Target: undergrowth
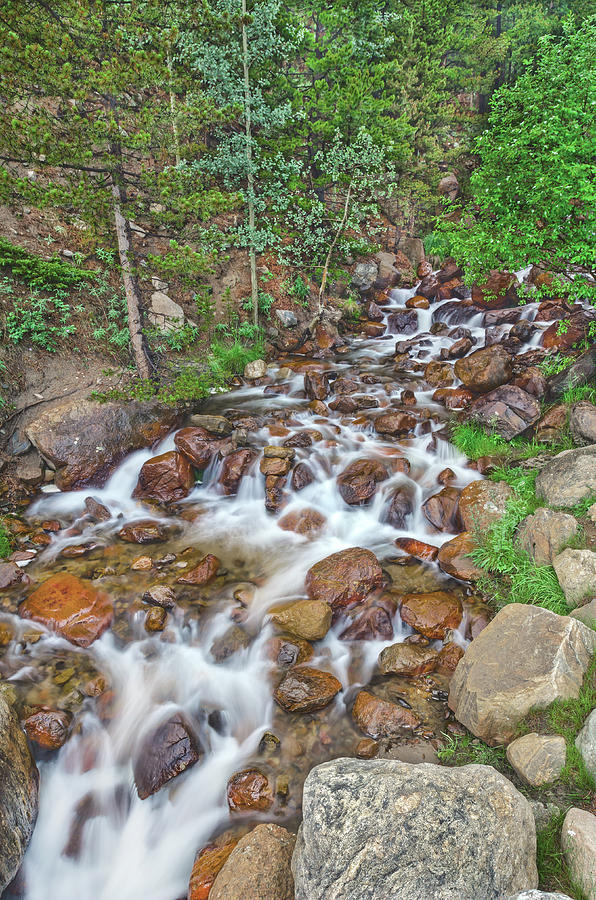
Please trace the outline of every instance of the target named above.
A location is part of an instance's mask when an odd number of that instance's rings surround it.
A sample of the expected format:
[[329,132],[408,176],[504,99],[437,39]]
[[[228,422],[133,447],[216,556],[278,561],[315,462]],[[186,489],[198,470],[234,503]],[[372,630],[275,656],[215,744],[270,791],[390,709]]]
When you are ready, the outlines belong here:
[[0,522],[0,560],[6,557],[11,553],[12,547],[12,542],[11,535],[4,526]]
[[519,438],[507,441],[494,432],[487,431],[479,425],[473,422],[456,423],[452,428],[450,435],[451,442],[464,454],[471,459],[476,460],[485,456],[494,456],[508,458],[526,459],[546,453],[553,455],[565,449],[569,449],[574,445],[568,434],[564,434],[558,444],[547,444],[539,441],[535,438],[528,440]]
[[4,238],[0,237],[0,267],[8,269],[31,288],[38,289],[55,289],[66,290],[92,283],[96,277],[96,272],[81,269],[54,256],[48,260],[13,244]]

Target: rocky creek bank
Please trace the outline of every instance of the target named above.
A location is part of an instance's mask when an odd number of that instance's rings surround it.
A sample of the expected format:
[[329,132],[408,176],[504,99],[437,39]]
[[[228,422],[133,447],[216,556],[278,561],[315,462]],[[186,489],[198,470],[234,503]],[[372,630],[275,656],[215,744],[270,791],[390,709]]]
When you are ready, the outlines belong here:
[[[558,838],[572,881],[589,898],[596,897],[596,808],[584,792],[574,808],[557,792],[574,753],[565,738],[531,716],[538,710],[584,698],[594,672],[596,572],[590,501],[596,496],[596,407],[587,402],[564,405],[561,375],[547,378],[539,366],[549,351],[569,349],[556,326],[563,316],[586,334],[593,312],[555,298],[519,305],[520,281],[509,273],[493,273],[488,283],[468,290],[453,260],[434,273],[422,262],[412,290],[379,284],[379,269],[359,272],[364,318],[350,335],[330,328],[284,359],[250,368],[232,393],[214,398],[192,416],[147,405],[57,408],[30,424],[27,432],[55,479],[24,513],[6,518],[14,548],[0,566],[0,673],[12,687],[0,697],[0,767],[4,765],[0,803],[1,887],[8,897],[32,900],[65,884],[65,899],[109,890],[110,870],[124,872],[134,896],[279,900],[295,898],[499,898],[555,896],[538,891],[537,838],[547,805],[566,816]],[[515,485],[485,478],[504,460],[495,455],[470,461],[450,443],[450,429],[455,422],[475,424],[506,441],[538,439],[541,454],[521,463],[536,470],[536,507],[517,526],[515,545],[561,585],[566,615],[541,607],[542,596],[498,608],[474,551],[516,501]],[[500,751],[506,775],[487,764],[443,766],[445,746],[463,740]],[[589,776],[596,777],[596,713],[588,711],[573,743]],[[591,349],[574,361],[565,376],[576,386],[593,377]],[[552,455],[543,449],[569,433],[575,446]],[[56,803],[52,817],[43,803],[44,781]],[[43,775],[40,808],[34,757]]]

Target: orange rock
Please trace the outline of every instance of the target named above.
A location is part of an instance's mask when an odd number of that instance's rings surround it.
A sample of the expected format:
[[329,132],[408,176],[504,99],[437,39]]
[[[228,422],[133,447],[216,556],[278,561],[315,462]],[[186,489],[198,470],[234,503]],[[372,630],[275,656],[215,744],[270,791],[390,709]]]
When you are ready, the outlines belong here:
[[177,502],[188,495],[194,484],[194,475],[191,463],[187,457],[176,451],[169,451],[150,459],[144,463],[140,471],[138,481],[133,494],[134,498],[153,500],[163,503]]
[[207,845],[199,851],[196,857],[190,877],[187,900],[208,900],[210,891],[216,878],[232,851],[239,841],[239,837],[231,837],[228,832],[228,836],[223,835],[215,841]]
[[437,560],[440,567],[446,574],[464,581],[475,581],[487,574],[473,562],[470,554],[477,546],[472,534],[468,532],[463,532],[446,543],[440,548]]
[[449,675],[453,674],[460,660],[464,654],[463,648],[453,642],[448,642],[443,647],[439,653],[437,661],[436,671],[442,674]]
[[67,739],[70,725],[70,717],[65,711],[44,708],[24,719],[23,726],[28,738],[44,750],[56,750],[63,746]]
[[212,554],[207,554],[198,564],[198,565],[177,579],[177,583],[198,586],[203,586],[209,583],[215,577],[220,566],[220,562],[218,558]]
[[373,738],[393,736],[400,733],[404,730],[412,730],[419,726],[420,721],[414,713],[395,703],[380,699],[368,691],[362,690],[358,694],[352,710],[352,716],[358,728],[364,733]]
[[433,639],[443,639],[448,630],[457,628],[462,621],[462,606],[460,600],[455,594],[444,591],[436,591],[425,593],[404,595],[400,612],[402,620],[427,637]]
[[324,516],[316,510],[311,508],[305,508],[288,513],[278,520],[278,527],[283,530],[296,532],[295,533],[308,536],[316,534],[324,527],[326,520]]
[[395,544],[398,548],[403,550],[410,555],[418,559],[428,561],[432,561],[436,558],[439,551],[438,547],[426,543],[413,538],[405,537],[395,539]]
[[77,646],[87,647],[109,628],[113,619],[113,607],[111,601],[107,595],[75,576],[67,573],[59,573],[51,576],[23,601],[18,611],[22,618],[32,620],[44,625]]
[[416,295],[407,300],[405,305],[409,309],[428,309],[430,305],[429,300],[421,295]]
[[272,792],[267,777],[257,769],[249,769],[234,774],[228,782],[227,791],[228,804],[231,810],[240,812],[255,811],[267,811],[273,804]]

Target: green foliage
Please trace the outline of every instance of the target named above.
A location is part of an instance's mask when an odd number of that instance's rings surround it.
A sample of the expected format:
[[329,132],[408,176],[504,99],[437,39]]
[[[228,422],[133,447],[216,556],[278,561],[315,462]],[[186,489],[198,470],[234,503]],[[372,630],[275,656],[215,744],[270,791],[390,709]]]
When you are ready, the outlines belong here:
[[437,751],[437,756],[442,763],[452,766],[461,766],[470,764],[489,765],[500,770],[506,765],[505,747],[501,746],[495,747],[490,747],[469,733],[458,735],[443,734],[443,744]]
[[596,403],[596,386],[589,384],[570,386],[563,394],[561,398],[562,402],[570,405],[582,401],[588,401],[592,403]]
[[82,270],[55,257],[47,260],[11,243],[6,239],[0,236],[0,267],[7,269],[16,277],[30,287],[39,290],[45,290],[52,289],[65,291],[73,287],[85,285],[93,281],[96,277],[94,272]]
[[75,327],[71,322],[71,308],[65,291],[55,291],[51,297],[43,296],[36,290],[32,290],[29,298],[15,299],[12,308],[6,315],[5,328],[8,340],[15,344],[25,341],[29,341],[51,352],[55,352],[59,341],[75,332]]
[[596,495],[592,494],[572,507],[566,507],[563,509],[578,518],[585,516],[590,508],[596,501]]
[[537,365],[544,376],[547,377],[561,373],[570,367],[574,360],[572,358],[559,353],[557,353],[553,356],[549,356]]
[[12,551],[12,540],[10,532],[6,528],[3,523],[0,522],[0,559],[3,559],[10,555]]
[[451,429],[450,438],[454,445],[469,458],[475,460],[484,456],[493,456],[508,455],[511,451],[511,446],[498,435],[494,433],[486,431],[478,425],[472,422],[456,423]]
[[[271,310],[276,298],[269,293],[260,291],[258,293],[258,310],[264,315],[266,319],[270,319]],[[248,297],[242,304],[243,309],[250,311],[252,308],[252,300]]]
[[515,270],[521,263],[546,265],[555,272],[564,273],[573,265],[579,275],[573,280],[559,279],[558,288],[573,297],[596,297],[596,287],[585,277],[596,270],[596,253],[593,236],[596,226],[596,184],[593,177],[593,160],[596,153],[596,130],[593,123],[596,99],[596,16],[591,16],[579,27],[571,17],[563,23],[563,35],[541,38],[538,55],[514,84],[501,87],[492,98],[488,129],[477,139],[476,148],[482,163],[470,179],[474,201],[460,223],[443,223],[453,240],[454,255],[465,264],[468,279],[481,279],[490,268]]
[[293,281],[289,279],[283,285],[288,294],[294,298],[299,303],[304,306],[309,306],[310,291],[309,287],[301,275],[297,275]]

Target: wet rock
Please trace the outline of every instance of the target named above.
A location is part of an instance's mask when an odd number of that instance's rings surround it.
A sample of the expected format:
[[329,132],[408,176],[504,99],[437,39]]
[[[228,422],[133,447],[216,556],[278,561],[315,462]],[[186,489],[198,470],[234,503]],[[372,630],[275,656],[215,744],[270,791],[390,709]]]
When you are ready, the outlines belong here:
[[440,290],[441,285],[437,277],[432,273],[425,276],[417,287],[418,294],[432,301],[438,298],[438,294]]
[[429,300],[425,297],[421,295],[415,295],[407,300],[405,305],[407,309],[428,309],[430,305]]
[[393,527],[397,529],[404,529],[406,526],[406,518],[413,512],[414,506],[414,495],[412,489],[407,486],[403,485],[395,490],[391,496],[385,515],[385,521]]
[[230,810],[236,812],[267,811],[273,804],[272,792],[267,777],[257,769],[248,769],[235,774],[230,778],[227,788],[227,799]]
[[473,302],[484,308],[493,310],[516,305],[518,297],[517,288],[518,283],[515,274],[491,269],[489,276],[484,284],[472,286],[472,298]]
[[371,551],[357,547],[340,551],[329,556],[318,562],[309,569],[306,576],[306,590],[310,598],[321,600],[328,604],[335,610],[345,608],[362,601],[370,591],[381,585],[383,574],[377,558]]
[[156,606],[148,610],[145,619],[144,624],[145,630],[149,633],[154,633],[163,631],[166,625],[168,617],[166,610],[162,607]]
[[438,553],[437,560],[440,568],[447,574],[458,579],[471,582],[476,581],[486,574],[483,570],[474,563],[470,555],[478,546],[472,534],[468,532],[463,532],[451,540],[443,544]]
[[540,419],[540,405],[537,399],[520,388],[513,385],[505,385],[489,392],[474,402],[469,409],[469,414],[471,418],[498,434],[506,440],[510,440],[521,435]]
[[23,726],[28,738],[44,750],[56,750],[63,746],[68,738],[70,726],[70,717],[66,712],[59,710],[44,708],[29,716],[23,721]]
[[201,849],[195,859],[189,883],[187,900],[208,900],[215,879],[234,848],[240,839],[228,831]]
[[312,508],[305,508],[288,513],[278,520],[278,527],[284,530],[307,536],[315,536],[323,529],[326,523],[326,518],[316,510]]
[[412,416],[406,413],[395,410],[378,415],[374,421],[374,428],[380,434],[385,435],[398,436],[407,434],[415,428],[416,424],[416,419]]
[[274,692],[274,698],[281,707],[288,712],[299,712],[303,713],[312,712],[326,707],[342,689],[341,682],[330,673],[307,666],[302,665],[293,667],[284,677]]
[[565,330],[562,330],[559,322],[553,322],[542,334],[540,345],[546,349],[561,352],[567,351],[580,342],[585,339],[588,321],[578,318],[574,320],[569,318],[569,324]]
[[0,590],[6,590],[20,585],[25,586],[29,584],[30,580],[23,569],[14,562],[10,561],[0,562]]
[[324,372],[312,372],[304,374],[304,388],[307,395],[311,400],[325,400],[330,393],[328,375]]
[[291,470],[291,460],[287,458],[271,458],[263,457],[260,462],[260,470],[263,475],[268,476],[284,476]]
[[539,508],[534,513],[523,520],[518,527],[516,533],[517,540],[520,546],[534,561],[537,566],[551,565],[554,558],[561,550],[578,532],[578,524],[573,516],[557,511],[546,508]]
[[283,489],[286,481],[285,476],[270,475],[265,478],[265,507],[269,513],[275,513],[284,506],[288,498]]
[[427,383],[432,387],[443,388],[451,386],[455,379],[453,366],[444,362],[432,361],[427,364],[424,371],[424,377]]
[[457,667],[458,663],[464,655],[464,651],[462,647],[453,642],[446,642],[439,652],[436,665],[436,671],[445,675],[451,676]]
[[195,567],[179,577],[176,583],[198,586],[204,586],[211,582],[215,577],[220,567],[220,562],[218,558],[212,554],[207,554]]
[[540,735],[536,733],[531,733],[518,738],[508,745],[506,753],[508,761],[520,779],[527,784],[533,787],[539,787],[553,782],[558,778],[566,762],[566,743],[564,737],[557,735]]
[[547,411],[540,419],[536,425],[535,430],[536,437],[540,442],[555,443],[559,441],[567,427],[568,421],[568,407],[564,404],[556,404]]
[[31,836],[36,819],[38,802],[38,773],[27,743],[7,693],[2,690],[0,694],[0,894],[8,886],[18,871]]
[[198,741],[189,724],[181,713],[176,713],[156,728],[150,731],[141,741],[137,750],[133,768],[135,784],[140,799],[145,799],[159,790],[172,779],[196,763],[199,759],[202,752]]
[[578,387],[590,383],[596,376],[596,345],[593,345],[576,359],[569,368],[558,374],[548,379],[548,390],[551,397],[560,397],[571,387]]
[[536,493],[539,498],[544,499],[549,506],[571,507],[579,503],[586,498],[596,494],[596,444],[587,447],[564,451],[550,460],[541,471],[536,480]]
[[496,898],[537,885],[535,826],[531,806],[506,778],[491,767],[477,765],[449,768],[431,764],[418,765],[389,759],[371,760],[336,759],[311,769],[304,786],[303,817],[292,862],[296,900],[387,898],[394,900],[431,900]]
[[575,745],[582,757],[587,769],[594,778],[596,778],[596,710],[593,710],[588,717],[585,722],[575,741]]
[[581,445],[596,444],[596,405],[585,401],[574,404],[571,410],[569,418],[569,426],[571,435],[575,443]]
[[87,512],[91,517],[97,521],[108,521],[111,517],[110,510],[103,504],[94,498],[89,496],[84,501]]
[[291,636],[284,635],[271,638],[267,645],[269,649],[268,654],[270,659],[275,662],[281,667],[288,667],[308,661],[314,656],[314,650],[308,641]]
[[471,350],[474,343],[472,339],[464,337],[454,342],[450,348],[444,348],[441,352],[441,358],[446,359],[459,359],[465,356]]
[[369,738],[365,738],[357,743],[355,754],[359,759],[371,759],[375,757],[379,750],[379,742]]
[[194,426],[181,429],[174,437],[175,446],[197,469],[203,469],[207,467],[215,454],[223,444],[223,440],[215,439],[206,429]]
[[49,577],[31,594],[20,605],[18,611],[21,618],[32,620],[47,627],[77,646],[88,647],[110,627],[113,617],[113,606],[108,596],[72,574],[58,573]]
[[416,309],[407,309],[391,313],[387,317],[387,323],[392,334],[414,334],[418,329],[418,315]]
[[184,456],[176,451],[168,451],[145,462],[140,471],[138,481],[132,496],[137,499],[151,500],[162,503],[169,503],[176,502],[186,497],[194,485],[194,474],[190,461]]
[[219,483],[225,495],[233,495],[237,493],[242,478],[249,470],[257,457],[256,451],[248,448],[245,448],[234,451],[225,457],[219,479]]
[[475,351],[466,358],[458,360],[455,364],[455,375],[463,382],[464,386],[479,393],[491,391],[509,381],[512,375],[512,357],[500,345]]
[[421,560],[428,561],[432,561],[437,558],[439,548],[413,538],[405,537],[395,539],[395,545],[409,555]]
[[465,388],[438,388],[434,393],[432,397],[433,401],[442,403],[446,408],[451,410],[460,409],[464,409],[470,406],[474,399],[474,395]]
[[310,641],[323,639],[331,626],[332,612],[331,608],[327,603],[320,600],[305,599],[296,601],[278,610],[271,610],[271,620],[283,630],[299,637]]
[[436,668],[439,653],[431,648],[413,644],[399,643],[385,648],[380,653],[378,659],[378,666],[381,674],[393,674],[405,676],[415,676],[431,672]]
[[162,542],[166,540],[167,534],[165,527],[160,522],[153,520],[141,520],[125,525],[118,533],[118,537],[122,540],[129,543],[144,544]]
[[596,552],[589,550],[576,550],[568,548],[553,558],[552,564],[554,568],[568,605],[572,607],[579,605],[585,598],[593,597],[596,593]]
[[176,604],[176,596],[174,592],[169,586],[158,584],[150,587],[143,593],[142,600],[153,605],[161,607],[166,610],[174,608]]
[[373,738],[397,736],[405,731],[416,729],[421,722],[416,715],[409,710],[391,701],[382,700],[366,690],[361,690],[357,696],[352,711],[352,717],[357,727],[364,733]]
[[594,900],[596,893],[596,816],[585,810],[575,808],[571,808],[567,813],[564,820],[561,836],[561,841],[567,865],[574,883],[578,885],[589,900]]
[[432,639],[444,639],[449,630],[458,628],[462,619],[462,603],[456,595],[445,591],[433,591],[428,593],[410,594],[405,595],[402,601],[400,612],[402,620],[425,636]]
[[382,311],[377,304],[372,301],[368,301],[366,308],[366,313],[367,317],[370,321],[377,322],[383,322],[384,315]]
[[283,441],[283,446],[292,448],[299,447],[308,447],[312,445],[313,441],[313,431],[301,431],[303,432],[298,432]]
[[350,505],[361,505],[370,501],[377,491],[377,484],[387,479],[388,475],[386,468],[379,460],[371,459],[360,459],[353,462],[338,476],[337,481],[339,492],[344,502]]
[[390,612],[378,606],[373,606],[358,611],[353,618],[352,622],[340,635],[340,640],[348,641],[365,640],[390,640],[393,636],[393,626]]
[[244,629],[237,625],[232,625],[219,637],[214,640],[210,649],[211,654],[217,663],[223,662],[240,650],[248,647],[251,640],[250,636]]
[[85,544],[69,545],[60,552],[60,556],[67,559],[78,558],[86,556],[99,546],[96,542],[90,541]]
[[585,671],[596,648],[596,634],[581,623],[569,617],[560,616],[543,608],[521,604],[509,604],[501,610],[488,626],[471,642],[450,683],[449,705],[458,720],[478,737],[492,745],[508,742],[514,735],[518,722],[534,707],[544,708],[556,699],[565,699],[578,696]]
[[438,531],[453,533],[461,531],[461,519],[459,513],[459,501],[461,490],[448,486],[426,500],[422,505],[422,510],[425,517]]
[[465,531],[484,532],[492,524],[500,520],[505,513],[508,501],[513,496],[513,490],[507,483],[479,480],[470,483],[462,490],[459,500],[459,514]]
[[41,413],[27,426],[26,433],[43,458],[56,468],[55,483],[62,490],[68,490],[88,484],[103,484],[117,463],[132,451],[150,446],[164,437],[178,423],[182,410],[167,406],[157,401],[116,403],[101,403],[76,397]]
[[209,900],[294,900],[294,886],[291,868],[291,860],[296,837],[278,825],[269,823],[259,825],[240,840],[229,856],[223,867],[217,876],[209,894]]

